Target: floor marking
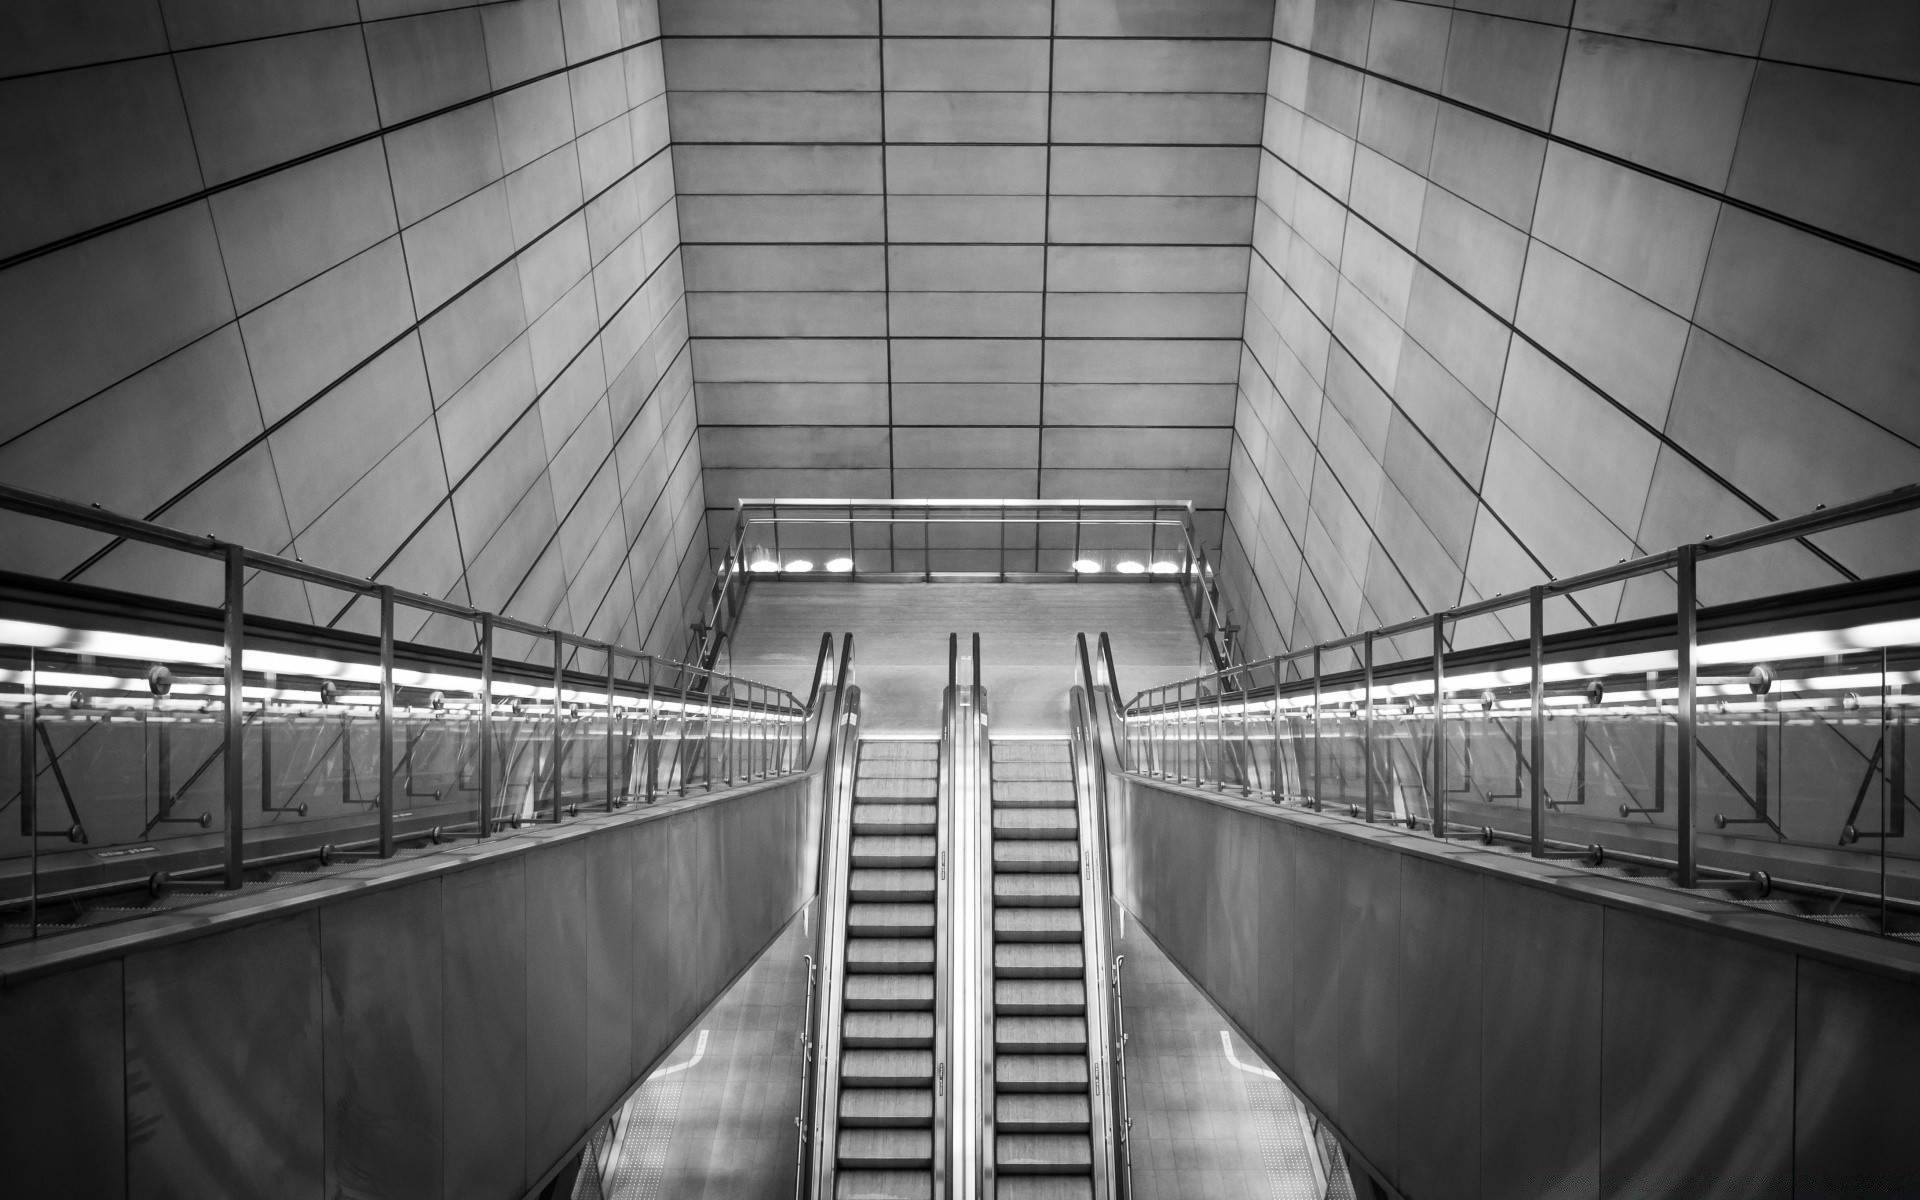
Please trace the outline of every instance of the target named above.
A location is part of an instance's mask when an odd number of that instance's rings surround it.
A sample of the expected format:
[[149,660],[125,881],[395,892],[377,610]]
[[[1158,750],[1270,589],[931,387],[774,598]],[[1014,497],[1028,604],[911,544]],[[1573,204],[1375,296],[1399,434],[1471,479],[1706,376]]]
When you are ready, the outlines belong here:
[[1274,1072],[1260,1065],[1251,1065],[1241,1062],[1236,1056],[1229,1031],[1221,1030],[1220,1037],[1226,1057],[1231,1065],[1246,1073],[1274,1080],[1279,1078]]
[[698,1064],[704,1056],[709,1034],[708,1029],[700,1029],[693,1056],[686,1062],[661,1068],[655,1072],[653,1078],[659,1078],[686,1070]]

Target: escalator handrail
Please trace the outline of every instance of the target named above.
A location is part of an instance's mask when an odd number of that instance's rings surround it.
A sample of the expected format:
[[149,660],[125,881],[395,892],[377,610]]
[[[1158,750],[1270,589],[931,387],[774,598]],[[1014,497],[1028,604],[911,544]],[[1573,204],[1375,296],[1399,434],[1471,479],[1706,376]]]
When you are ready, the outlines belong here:
[[1111,690],[1103,696],[1088,651],[1086,634],[1078,633],[1075,640],[1075,683],[1071,690],[1071,737],[1077,807],[1085,834],[1082,878],[1089,1048],[1093,1079],[1105,1081],[1106,1094],[1097,1116],[1102,1137],[1095,1147],[1095,1195],[1127,1200],[1132,1196],[1131,1161],[1127,1130],[1129,1114],[1123,1071],[1116,1066],[1124,1052],[1117,1031],[1123,1028],[1119,1005],[1117,962],[1113,957],[1108,922],[1113,891],[1107,804],[1108,758],[1102,733],[1102,702],[1111,707]]
[[819,966],[819,989],[809,1036],[812,1070],[810,1086],[803,1090],[803,1131],[796,1196],[832,1197],[838,1122],[837,1094],[840,1071],[841,1015],[844,1010],[844,971],[854,776],[857,760],[861,694],[854,678],[852,633],[845,634],[823,774],[821,845],[816,891],[818,916],[815,938],[815,961]]

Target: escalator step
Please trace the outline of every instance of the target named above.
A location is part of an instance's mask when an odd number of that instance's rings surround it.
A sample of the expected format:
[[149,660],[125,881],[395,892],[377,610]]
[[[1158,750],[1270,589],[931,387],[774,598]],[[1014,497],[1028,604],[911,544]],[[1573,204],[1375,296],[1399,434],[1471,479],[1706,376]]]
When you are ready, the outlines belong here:
[[850,872],[849,899],[854,902],[883,903],[932,902],[935,897],[936,880],[935,871],[928,869],[894,870],[863,869]]
[[996,1014],[1048,1016],[1084,1015],[1086,1006],[1084,979],[997,979],[994,984],[994,1005]]
[[1078,908],[1048,907],[1037,908],[999,907],[994,910],[994,932],[996,942],[1062,942],[1081,943],[1083,936],[1081,912]]
[[1070,783],[1058,781],[1000,781],[992,784],[992,803],[997,807],[1074,807],[1076,803],[1075,793]]
[[874,974],[928,974],[933,972],[935,946],[932,938],[850,938],[847,943],[847,971],[851,973]]
[[995,1019],[995,1053],[1024,1054],[1085,1054],[1087,1050],[1087,1028],[1084,1018],[1059,1016],[1002,1016]]
[[852,828],[855,835],[893,836],[923,834],[928,836],[937,832],[937,806],[933,804],[897,804],[855,803],[853,810]]
[[1061,1054],[1032,1055],[1024,1054],[1000,1054],[995,1059],[995,1083],[998,1092],[1085,1093],[1089,1086],[1088,1059],[1083,1055]]
[[1085,968],[1082,946],[1076,943],[997,943],[994,948],[994,972],[996,978],[1084,978]]
[[841,1170],[836,1177],[835,1200],[932,1200],[932,1176],[930,1170]]
[[851,866],[856,869],[897,869],[930,868],[935,865],[937,852],[936,839],[930,836],[854,836],[851,845]]
[[932,1052],[925,1050],[883,1050],[849,1049],[842,1054],[841,1080],[845,1087],[869,1088],[932,1087],[934,1067]]
[[934,1003],[934,978],[928,974],[853,974],[846,978],[844,988],[844,1005],[848,1011],[931,1011]]
[[840,1122],[845,1127],[894,1127],[925,1128],[931,1125],[934,1093],[924,1088],[860,1088],[843,1090],[840,1100]]
[[916,778],[935,779],[938,773],[937,758],[925,759],[882,759],[863,757],[859,762],[856,774],[856,782],[888,778]]
[[1087,1175],[1064,1176],[1042,1176],[1008,1175],[997,1178],[995,1200],[1092,1200],[1093,1194],[1092,1179]]
[[930,1129],[851,1128],[841,1130],[838,1141],[838,1161],[843,1168],[862,1169],[926,1169],[931,1167],[932,1151],[932,1133]]
[[992,769],[993,782],[1031,780],[1072,781],[1071,762],[1064,757],[1055,761],[1032,761],[994,762]]
[[992,815],[992,824],[996,837],[1023,840],[1049,839],[1072,840],[1077,838],[1078,824],[1076,811],[1070,808],[1018,808],[996,807]]
[[854,792],[856,801],[896,799],[913,799],[931,802],[937,796],[937,780],[930,778],[912,778],[882,777],[856,780]]
[[850,1011],[843,1018],[843,1044],[850,1049],[908,1049],[931,1048],[933,1040],[933,1013],[921,1011]]
[[939,741],[863,740],[860,744],[860,761],[864,763],[869,761],[895,759],[938,760]]
[[1080,852],[1076,841],[996,839],[993,844],[994,869],[998,872],[1031,872],[1072,873],[1080,866]]
[[1090,1138],[1084,1134],[1011,1134],[996,1134],[996,1161],[1001,1172],[1013,1174],[1088,1174],[1092,1170]]
[[995,763],[1010,762],[1070,762],[1070,744],[1063,740],[1035,741],[1018,741],[1002,740],[991,742],[992,759]]
[[995,905],[1014,907],[1078,907],[1080,903],[1080,881],[1077,874],[1018,872],[995,874],[993,883]]
[[1084,1133],[1090,1128],[1090,1105],[1088,1096],[1083,1093],[1021,1093],[1009,1092],[997,1095],[995,1102],[995,1126],[998,1131],[1008,1133]]
[[847,932],[850,938],[891,937],[932,937],[935,925],[935,904],[899,904],[855,903],[848,906]]

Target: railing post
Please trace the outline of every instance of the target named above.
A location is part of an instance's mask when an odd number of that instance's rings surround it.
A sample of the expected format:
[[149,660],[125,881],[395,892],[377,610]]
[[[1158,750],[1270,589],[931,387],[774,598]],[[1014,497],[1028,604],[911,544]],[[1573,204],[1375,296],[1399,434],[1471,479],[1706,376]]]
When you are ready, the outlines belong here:
[[1677,622],[1678,694],[1677,698],[1678,738],[1676,804],[1676,845],[1677,883],[1688,889],[1697,884],[1696,843],[1693,812],[1696,758],[1697,626],[1696,598],[1698,546],[1688,543],[1677,548]]
[[[39,894],[38,861],[39,854],[37,777],[39,772],[37,750],[38,733],[37,672],[37,649],[29,645],[24,683],[26,690],[20,756],[21,778],[21,832],[27,838],[30,858],[28,925],[29,936],[36,938]],[[165,801],[168,785],[164,756],[161,760],[161,800]]]
[[1365,819],[1369,824],[1374,821],[1375,801],[1374,725],[1374,632],[1370,630],[1364,636],[1364,658],[1363,677],[1364,699],[1364,736],[1363,740]]
[[394,615],[395,593],[392,585],[381,585],[378,592],[380,681],[378,747],[379,857],[388,858],[394,854],[393,733],[394,701],[393,669],[394,665]]
[[1433,617],[1432,635],[1433,639],[1434,707],[1431,803],[1430,808],[1434,836],[1442,839],[1446,838],[1447,820],[1445,810],[1446,789],[1445,785],[1444,642],[1444,614],[1436,613]]
[[606,771],[605,792],[606,812],[615,812],[615,731],[616,725],[614,647],[610,642],[604,644],[606,668],[606,726],[605,767]]
[[644,801],[648,806],[656,802],[658,791],[657,775],[658,765],[658,741],[657,736],[659,712],[654,686],[655,659],[650,655],[645,660],[645,690],[647,705],[647,721],[643,767],[645,792]]
[[491,694],[493,683],[493,613],[483,612],[480,617],[481,628],[480,645],[481,660],[480,673],[481,688],[479,721],[481,741],[480,750],[480,795],[479,834],[482,838],[490,837],[493,830],[493,807],[494,739]]
[[1315,811],[1320,811],[1323,805],[1320,781],[1321,776],[1322,670],[1322,650],[1317,644],[1313,650],[1313,678],[1311,746],[1312,768],[1311,791],[1312,805]]
[[551,637],[554,660],[553,669],[553,684],[551,758],[550,776],[553,805],[553,822],[557,824],[562,821],[562,771],[564,759],[564,739],[562,723],[562,697],[564,678],[564,663],[562,633],[553,631]]
[[244,726],[244,613],[245,549],[238,544],[224,546],[224,637],[226,661],[224,675],[226,698],[224,726],[224,888],[235,891],[242,886],[244,862],[243,746]]
[[1529,592],[1530,706],[1530,761],[1529,805],[1530,855],[1540,859],[1545,856],[1544,743],[1544,666],[1543,633],[1545,588],[1535,585]]

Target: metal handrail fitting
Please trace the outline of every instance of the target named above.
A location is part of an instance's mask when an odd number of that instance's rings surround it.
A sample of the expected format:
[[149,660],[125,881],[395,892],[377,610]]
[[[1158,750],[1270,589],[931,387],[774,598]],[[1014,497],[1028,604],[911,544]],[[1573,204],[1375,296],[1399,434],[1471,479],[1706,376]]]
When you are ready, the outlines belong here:
[[[1731,631],[1767,618],[1762,605],[1799,604],[1803,612],[1836,611],[1846,602],[1869,605],[1906,576],[1859,580],[1702,611],[1697,594],[1700,563],[1920,509],[1920,483],[1649,555],[1275,655],[1253,663],[1227,667],[1136,693],[1119,715],[1131,727],[1146,726],[1145,738],[1125,737],[1128,771],[1185,785],[1190,774],[1156,749],[1174,729],[1191,731],[1197,752],[1208,718],[1220,725],[1231,710],[1245,729],[1254,721],[1268,721],[1277,746],[1285,717],[1309,721],[1315,760],[1313,796],[1288,796],[1277,771],[1260,787],[1248,776],[1244,794],[1320,805],[1319,743],[1328,718],[1363,719],[1366,819],[1376,818],[1375,698],[1383,689],[1394,697],[1396,719],[1427,722],[1425,818],[1394,812],[1393,818],[1442,838],[1468,832],[1489,840],[1512,836],[1505,831],[1461,826],[1447,817],[1446,758],[1449,694],[1483,686],[1475,677],[1527,688],[1524,714],[1513,714],[1531,725],[1525,755],[1515,737],[1516,763],[1531,763],[1525,846],[1536,857],[1574,852],[1671,870],[1680,887],[1697,887],[1702,878],[1756,882],[1920,914],[1920,903],[1875,893],[1817,881],[1773,879],[1765,873],[1702,865],[1698,858],[1696,813],[1701,709],[1702,624]],[[1548,661],[1553,652],[1604,655],[1608,647],[1632,646],[1637,670],[1673,673],[1672,723],[1679,737],[1674,776],[1673,849],[1670,856],[1561,842],[1545,835],[1548,810],[1558,803],[1545,794],[1547,685],[1584,679],[1584,663]],[[1677,595],[1673,617],[1626,621],[1548,636],[1544,628],[1546,600],[1661,573],[1672,574]],[[1465,620],[1493,615],[1525,606],[1528,636],[1523,640],[1449,651],[1447,630]],[[1422,633],[1431,642],[1429,655],[1378,664],[1372,651],[1382,640]],[[1191,781],[1221,791],[1228,785],[1224,765],[1210,771],[1197,754]],[[1328,657],[1341,651],[1360,658],[1360,666],[1329,674],[1322,669]],[[1721,819],[1720,826],[1745,823],[1780,829],[1763,815],[1758,820]],[[1216,764],[1226,763],[1224,731],[1216,740]],[[1526,662],[1523,668],[1493,669],[1510,660]],[[1264,672],[1272,683],[1248,687]],[[1770,678],[1754,686],[1757,697],[1770,685]],[[1337,687],[1331,706],[1323,689]]]
[[1130,1164],[1124,1123],[1126,1116],[1118,1068],[1118,978],[1110,973],[1111,942],[1108,921],[1112,892],[1105,763],[1101,742],[1098,687],[1085,633],[1078,633],[1074,645],[1074,684],[1070,691],[1070,747],[1076,807],[1082,832],[1081,901],[1091,1098],[1095,1118],[1092,1125],[1093,1190],[1096,1200],[1131,1194]]
[[[1198,636],[1217,667],[1226,667],[1242,658],[1236,627],[1229,622],[1215,569],[1198,536],[1192,502],[1161,500],[973,500],[846,498],[744,498],[736,502],[734,526],[715,574],[705,619],[697,625],[684,658],[710,667],[731,635],[755,572],[746,559],[750,537],[757,527],[771,527],[776,548],[781,526],[826,525],[848,528],[848,571],[805,577],[848,580],[873,579],[875,572],[859,570],[853,530],[861,525],[931,527],[935,525],[1002,525],[998,571],[952,573],[933,570],[931,546],[919,570],[905,573],[881,572],[882,576],[930,581],[943,577],[1008,580],[1004,526],[1070,525],[1075,526],[1127,525],[1164,528],[1178,536],[1167,549],[1181,560],[1170,573],[1139,575],[1143,581],[1175,579],[1181,586]],[[1081,580],[1084,574],[1077,569],[1042,574],[1048,579]],[[1114,516],[1126,512],[1153,514],[1145,517]]]

